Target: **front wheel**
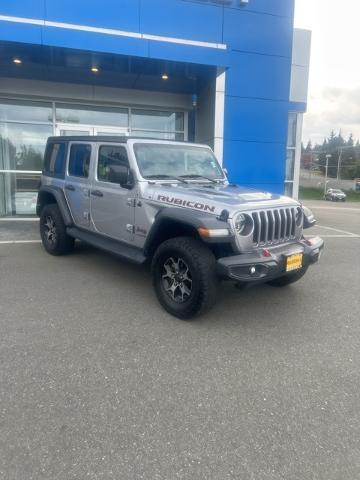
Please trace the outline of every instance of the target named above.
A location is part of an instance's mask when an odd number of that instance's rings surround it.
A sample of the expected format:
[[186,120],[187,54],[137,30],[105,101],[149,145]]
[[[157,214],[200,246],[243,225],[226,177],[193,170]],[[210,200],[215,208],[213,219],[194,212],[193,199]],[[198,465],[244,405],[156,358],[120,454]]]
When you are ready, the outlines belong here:
[[65,226],[61,213],[57,204],[47,204],[42,210],[40,218],[40,233],[43,246],[47,252],[55,256],[62,255],[69,253],[73,250],[74,244],[74,239],[66,234],[66,226]]
[[215,302],[216,298],[218,281],[215,272],[216,260],[212,252],[198,240],[190,237],[177,237],[166,241],[159,246],[153,258],[152,265],[152,271],[153,285],[159,302],[167,312],[181,319],[188,320],[211,309]]
[[302,278],[305,274],[307,271],[308,267],[307,266],[302,268],[296,272],[285,275],[267,282],[270,285],[276,287],[283,287],[291,284],[296,282]]

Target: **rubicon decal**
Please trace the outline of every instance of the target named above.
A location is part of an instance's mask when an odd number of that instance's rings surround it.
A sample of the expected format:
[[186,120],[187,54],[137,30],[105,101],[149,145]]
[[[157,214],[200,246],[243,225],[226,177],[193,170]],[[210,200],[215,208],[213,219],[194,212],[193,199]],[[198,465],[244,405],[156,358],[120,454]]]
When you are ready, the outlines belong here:
[[204,211],[207,212],[211,212],[211,213],[215,212],[215,206],[211,206],[203,203],[190,201],[178,198],[167,196],[162,195],[158,195],[158,200],[162,202],[175,205]]

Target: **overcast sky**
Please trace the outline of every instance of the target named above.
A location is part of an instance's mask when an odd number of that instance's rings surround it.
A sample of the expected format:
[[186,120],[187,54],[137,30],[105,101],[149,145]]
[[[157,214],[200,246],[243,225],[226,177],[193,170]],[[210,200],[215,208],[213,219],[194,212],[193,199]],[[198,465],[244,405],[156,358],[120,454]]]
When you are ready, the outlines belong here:
[[295,26],[310,29],[312,33],[312,46],[309,89],[308,110],[304,117],[303,141],[310,139],[314,142],[322,142],[332,129],[338,132],[340,128],[345,138],[352,132],[356,140],[360,138],[360,14],[360,0],[296,0]]

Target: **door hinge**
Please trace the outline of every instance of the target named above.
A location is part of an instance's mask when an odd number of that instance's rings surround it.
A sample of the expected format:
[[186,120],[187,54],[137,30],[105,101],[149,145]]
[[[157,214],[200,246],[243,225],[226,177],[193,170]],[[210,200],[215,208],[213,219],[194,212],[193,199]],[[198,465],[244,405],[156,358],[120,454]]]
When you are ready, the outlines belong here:
[[133,234],[135,233],[135,226],[131,224],[126,224],[126,231]]
[[136,199],[134,198],[128,198],[127,201],[127,205],[133,207],[137,206],[136,205]]

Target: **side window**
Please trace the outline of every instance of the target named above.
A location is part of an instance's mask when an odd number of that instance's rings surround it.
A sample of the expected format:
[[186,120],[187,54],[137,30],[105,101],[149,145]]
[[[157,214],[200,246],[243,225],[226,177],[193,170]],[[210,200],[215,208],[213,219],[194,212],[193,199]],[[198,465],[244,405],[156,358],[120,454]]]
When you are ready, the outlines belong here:
[[78,177],[82,177],[86,178],[89,176],[89,172],[91,153],[91,145],[87,144],[72,144],[70,150],[69,165],[68,169],[69,175]]
[[60,177],[64,175],[65,171],[66,145],[65,143],[49,143],[46,149],[44,164],[44,174]]
[[113,183],[113,177],[112,173],[117,171],[123,167],[129,167],[127,152],[125,147],[119,146],[106,145],[100,147],[99,152],[97,172],[97,177],[99,181],[101,181]]

